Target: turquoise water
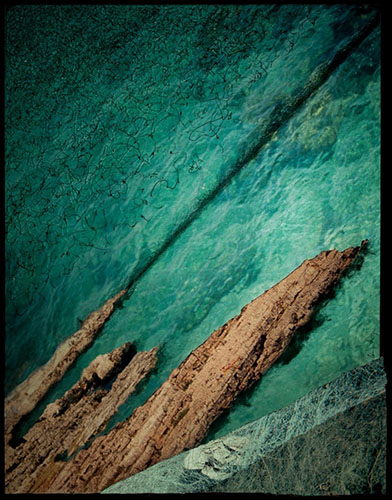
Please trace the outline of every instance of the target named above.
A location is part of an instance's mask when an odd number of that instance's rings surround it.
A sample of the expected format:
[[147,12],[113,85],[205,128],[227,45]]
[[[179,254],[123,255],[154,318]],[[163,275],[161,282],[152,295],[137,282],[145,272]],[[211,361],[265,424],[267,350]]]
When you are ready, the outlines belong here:
[[159,367],[110,424],[127,417],[135,406],[142,404],[189,352],[205,340],[213,330],[241,311],[242,306],[276,283],[307,258],[329,248],[343,249],[369,238],[370,246],[361,268],[345,279],[334,297],[318,314],[318,321],[295,356],[272,367],[259,383],[216,425],[208,437],[215,437],[291,402],[312,389],[379,355],[380,158],[380,38],[377,26],[296,110],[291,104],[314,77],[314,70],[334,57],[375,13],[356,6],[236,6],[159,6],[133,7],[107,6],[24,6],[11,9],[7,14],[6,37],[6,358],[5,393],[51,357],[57,345],[77,329],[82,319],[125,286],[132,283],[132,291],[114,313],[91,348],[80,359],[37,410],[66,391],[93,358],[132,340],[140,350],[161,346]]

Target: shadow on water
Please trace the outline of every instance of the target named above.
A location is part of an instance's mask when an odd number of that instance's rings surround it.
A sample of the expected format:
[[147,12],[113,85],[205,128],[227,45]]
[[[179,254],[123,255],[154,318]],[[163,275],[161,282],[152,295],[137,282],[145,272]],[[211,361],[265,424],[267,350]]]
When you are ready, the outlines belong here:
[[290,363],[299,353],[313,331],[320,327],[325,321],[331,321],[331,319],[323,312],[328,303],[338,295],[343,286],[344,281],[360,270],[363,264],[365,256],[370,253],[368,244],[363,246],[361,252],[351,264],[349,267],[344,270],[338,283],[323,297],[321,302],[316,307],[310,319],[307,323],[297,330],[292,340],[278,360],[276,361],[275,366],[286,365]]
[[[324,296],[319,304],[315,308],[309,321],[295,332],[293,339],[289,344],[283,353],[274,364],[275,367],[287,365],[299,354],[302,348],[312,333],[326,321],[331,321],[327,314],[325,314],[324,309],[330,300],[334,299],[341,289],[345,280],[361,269],[365,258],[367,254],[373,254],[369,243],[362,248],[361,252],[352,263],[349,267],[344,270],[338,283]],[[239,394],[236,398],[231,407],[223,411],[219,417],[212,423],[207,434],[199,444],[205,444],[210,441],[218,438],[220,430],[228,426],[230,418],[230,412],[233,408],[243,406],[252,407],[251,399],[254,392],[259,386],[263,377],[261,376],[259,380]],[[249,422],[243,422],[244,425]]]

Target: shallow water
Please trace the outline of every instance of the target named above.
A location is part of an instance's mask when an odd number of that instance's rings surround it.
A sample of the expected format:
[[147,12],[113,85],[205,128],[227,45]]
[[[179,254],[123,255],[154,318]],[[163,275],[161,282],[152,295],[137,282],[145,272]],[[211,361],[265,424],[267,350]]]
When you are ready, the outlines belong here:
[[[287,116],[291,100],[303,90],[320,64],[331,59],[375,13],[356,6],[271,6],[124,7],[116,6],[24,6],[11,9],[7,14],[6,89],[6,362],[5,393],[51,357],[57,345],[75,331],[86,316],[125,286],[133,282],[132,291],[114,313],[95,342],[34,413],[67,390],[93,358],[131,340],[142,350],[161,345],[160,366],[121,409],[110,425],[126,417],[162,383],[172,370],[215,329],[240,312],[244,305],[280,280],[306,259],[328,248],[343,249],[369,238],[370,245],[361,268],[344,279],[335,296],[318,313],[316,326],[305,336],[296,355],[289,353],[215,425],[207,438],[215,437],[287,404],[343,372],[379,356],[380,154],[380,90],[379,31],[377,27],[300,107]],[[29,31],[28,43],[22,35]],[[270,125],[275,133],[265,132]]]

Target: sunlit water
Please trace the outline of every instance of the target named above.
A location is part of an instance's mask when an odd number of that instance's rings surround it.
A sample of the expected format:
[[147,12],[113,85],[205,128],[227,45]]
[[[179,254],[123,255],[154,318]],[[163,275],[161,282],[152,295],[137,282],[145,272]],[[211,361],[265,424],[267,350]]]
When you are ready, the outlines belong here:
[[144,402],[178,364],[215,329],[240,312],[242,307],[321,250],[358,245],[366,237],[371,242],[361,268],[344,279],[334,298],[322,308],[311,331],[304,335],[299,347],[271,369],[213,428],[208,438],[220,435],[285,405],[349,369],[373,359],[379,355],[380,155],[380,90],[379,29],[374,30],[288,120],[283,121],[272,136],[261,142],[257,132],[307,83],[315,67],[334,56],[372,15],[358,6],[279,6],[60,7],[48,6],[13,8],[7,16],[6,125],[6,205],[7,227],[6,254],[6,393],[52,355],[56,347],[79,327],[81,320],[129,283],[134,282],[131,292],[107,323],[97,339],[34,413],[38,416],[44,405],[63,394],[92,359],[131,340],[141,350],[161,346],[159,368],[140,386],[137,394],[124,404],[109,426],[128,416],[134,407]]

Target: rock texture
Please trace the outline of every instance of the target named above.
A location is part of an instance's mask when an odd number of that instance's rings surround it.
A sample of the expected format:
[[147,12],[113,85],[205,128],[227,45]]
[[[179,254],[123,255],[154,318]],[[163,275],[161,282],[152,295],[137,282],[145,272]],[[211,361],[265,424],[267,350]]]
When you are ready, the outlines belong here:
[[316,306],[331,290],[339,280],[343,272],[352,262],[367,243],[366,239],[359,247],[351,247],[341,252],[336,250],[324,251],[311,260],[306,260],[288,276],[244,307],[240,314],[216,330],[175,369],[157,391],[125,421],[120,423],[105,436],[97,437],[89,448],[81,450],[72,460],[60,466],[58,461],[51,468],[46,468],[46,474],[26,491],[33,492],[97,492],[156,463],[193,447],[204,437],[211,423],[228,407],[239,393],[259,379],[282,353],[296,331],[309,320]]
[[33,372],[30,376],[17,386],[5,400],[5,442],[8,443],[12,437],[12,432],[16,424],[20,421],[22,417],[30,413],[53,385],[60,380],[68,369],[80,354],[89,347],[103,326],[105,322],[113,312],[116,301],[126,293],[127,289],[124,289],[113,297],[105,302],[103,306],[89,315],[83,323],[80,329],[72,335],[61,344],[47,363]]
[[48,405],[40,418],[24,437],[23,442],[14,449],[7,444],[5,452],[6,474],[6,492],[28,492],[35,483],[45,481],[48,473],[64,466],[66,458],[74,453],[105,427],[111,417],[135,389],[137,385],[156,364],[157,348],[136,354],[132,343],[127,343],[110,353],[99,356],[84,370],[80,379],[63,397]]
[[334,495],[374,493],[379,485],[385,495],[386,479],[386,415],[385,400],[387,379],[382,357],[343,373],[332,381],[320,386],[288,405],[242,426],[215,440],[191,449],[154,465],[105,489],[102,493],[119,494],[158,493],[163,494],[253,492],[267,494],[314,496],[322,494]]

